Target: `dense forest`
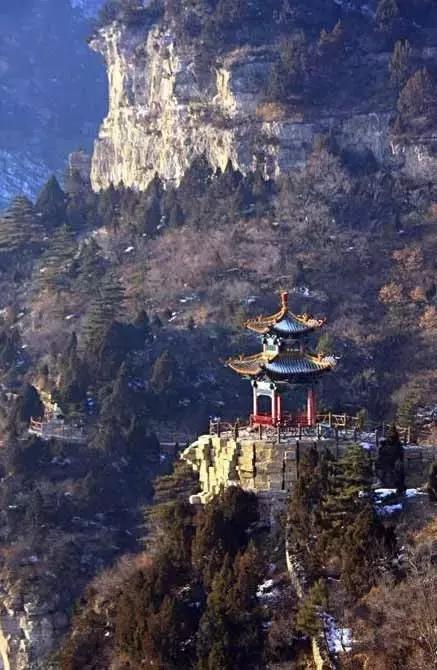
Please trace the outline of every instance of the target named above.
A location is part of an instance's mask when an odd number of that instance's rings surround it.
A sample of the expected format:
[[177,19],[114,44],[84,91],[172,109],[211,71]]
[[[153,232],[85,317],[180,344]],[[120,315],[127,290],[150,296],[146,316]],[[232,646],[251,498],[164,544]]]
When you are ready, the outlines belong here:
[[[71,163],[63,178],[51,177],[34,200],[19,194],[0,215],[0,419],[2,431],[0,457],[0,571],[8,590],[34,598],[59,617],[40,667],[64,670],[136,670],[140,668],[227,670],[238,668],[310,668],[310,639],[322,633],[320,612],[336,621],[343,635],[338,653],[342,669],[393,670],[435,667],[435,501],[437,497],[437,465],[432,466],[425,492],[408,487],[398,426],[415,425],[436,399],[437,359],[437,183],[432,174],[407,175],[394,154],[387,163],[368,152],[344,151],[333,132],[316,136],[305,164],[272,179],[259,156],[253,171],[244,172],[230,161],[224,170],[213,170],[206,151],[189,165],[179,185],[155,177],[143,192],[118,183],[96,193],[87,172]],[[203,69],[211,62],[211,52],[224,56],[231,49],[274,44],[278,54],[267,83],[262,81],[263,113],[276,119],[291,111],[316,116],[322,110],[345,115],[354,110],[388,114],[391,144],[408,147],[426,136],[428,156],[435,156],[437,77],[437,15],[433,0],[380,0],[365,7],[360,2],[196,0],[192,2],[111,0],[103,6],[95,30],[114,22],[145,34],[157,21],[175,32],[178,43],[201,52]],[[324,336],[312,343],[317,351],[332,351],[338,358],[337,371],[324,381],[319,398],[322,410],[357,413],[371,425],[392,424],[376,460],[356,444],[343,454],[311,449],[301,461],[298,481],[284,511],[271,530],[265,526],[255,495],[232,486],[200,510],[187,502],[197,487],[196,476],[162,447],[165,441],[184,443],[206,431],[209,417],[246,418],[250,408],[248,389],[223,364],[228,357],[258,346],[241,328],[246,317],[273,311],[279,289],[288,289],[292,310],[328,318]],[[71,440],[45,439],[27,432],[31,421],[54,413],[73,430]],[[291,583],[284,560],[286,544],[304,570],[307,588],[302,598]]]

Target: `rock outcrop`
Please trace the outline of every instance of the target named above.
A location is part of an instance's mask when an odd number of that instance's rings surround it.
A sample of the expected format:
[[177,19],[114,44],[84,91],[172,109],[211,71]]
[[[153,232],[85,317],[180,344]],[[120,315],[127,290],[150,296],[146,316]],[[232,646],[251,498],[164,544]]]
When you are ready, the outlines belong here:
[[202,435],[182,453],[182,457],[199,475],[200,493],[193,496],[191,502],[195,504],[204,504],[208,502],[224,488],[231,486],[239,486],[245,490],[255,492],[258,496],[262,517],[267,521],[273,521],[277,512],[281,511],[289,493],[298,476],[299,461],[301,454],[314,445],[318,449],[324,449],[333,445],[331,440],[315,441],[308,438],[301,440],[292,439],[278,441],[274,436],[261,438],[255,434],[251,435],[246,432],[237,438],[227,433],[220,435]]
[[170,28],[157,24],[147,30],[114,23],[100,31],[91,42],[92,48],[102,54],[106,61],[109,83],[109,111],[95,144],[91,181],[96,191],[119,184],[144,190],[156,173],[167,182],[178,185],[187,169],[196,157],[205,155],[213,168],[224,170],[229,161],[244,174],[260,165],[267,176],[273,176],[303,166],[317,134],[332,133],[340,148],[372,153],[380,164],[390,158],[389,113],[330,114],[304,117],[298,105],[269,102],[266,92],[274,63],[278,60],[277,46],[247,46],[231,50],[212,61],[202,56],[193,45],[178,43]]
[[62,595],[54,593],[42,599],[30,589],[18,584],[13,585],[3,582],[2,605],[0,612],[0,669],[5,670],[48,670],[53,667],[50,660],[55,646],[66,632],[70,620],[69,609],[71,604],[66,602]]

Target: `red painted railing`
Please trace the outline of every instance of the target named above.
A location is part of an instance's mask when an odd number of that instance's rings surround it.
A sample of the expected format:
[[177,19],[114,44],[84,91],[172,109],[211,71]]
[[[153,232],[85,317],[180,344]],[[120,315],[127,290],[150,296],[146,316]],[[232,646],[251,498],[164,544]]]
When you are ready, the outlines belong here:
[[270,414],[252,414],[250,417],[250,426],[267,426],[296,427],[300,426],[304,427],[308,427],[310,424],[306,413],[292,414],[288,413],[284,413],[281,418],[281,420],[274,420]]
[[250,417],[250,425],[252,426],[256,425],[271,426],[275,425],[275,423],[271,415],[263,414],[255,414],[257,415],[252,414]]

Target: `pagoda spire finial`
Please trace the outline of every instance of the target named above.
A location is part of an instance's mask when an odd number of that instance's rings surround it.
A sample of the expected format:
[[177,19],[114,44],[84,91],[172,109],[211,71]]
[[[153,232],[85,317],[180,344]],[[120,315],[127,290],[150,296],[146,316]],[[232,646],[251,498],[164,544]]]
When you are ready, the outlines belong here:
[[281,296],[281,305],[284,310],[288,310],[288,304],[289,306],[288,297],[288,291],[284,290],[281,290],[280,294]]

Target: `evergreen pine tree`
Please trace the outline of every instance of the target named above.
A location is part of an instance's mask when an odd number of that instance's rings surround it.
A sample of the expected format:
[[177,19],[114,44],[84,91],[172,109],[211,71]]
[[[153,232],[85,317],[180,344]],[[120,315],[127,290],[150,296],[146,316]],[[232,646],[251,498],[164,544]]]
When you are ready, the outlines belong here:
[[382,523],[371,504],[363,503],[360,510],[356,516],[345,529],[341,554],[342,563],[341,572],[341,579],[347,591],[353,596],[358,598],[368,592],[372,585],[376,583],[380,575],[380,559],[383,554],[389,554],[390,548],[387,543],[390,532],[386,533]]
[[124,362],[120,367],[114,382],[112,391],[103,404],[101,412],[101,416],[103,421],[111,420],[115,421],[121,430],[127,430],[131,424],[134,414],[134,409],[132,401],[132,392],[129,385],[129,376],[127,367]]
[[100,422],[98,428],[91,439],[90,446],[95,449],[108,454],[117,454],[115,455],[125,454],[126,448],[126,439],[115,418],[107,418],[104,422]]
[[29,199],[23,196],[19,196],[14,199],[10,206],[0,218],[0,255],[21,253],[27,249],[33,250],[37,244],[41,244],[43,237],[42,230],[37,224],[34,207]]
[[323,621],[322,614],[326,609],[328,602],[328,591],[324,580],[320,579],[313,584],[306,596],[300,604],[297,614],[296,623],[298,630],[311,637],[314,637],[321,632],[323,625]]
[[150,234],[154,234],[159,228],[161,224],[161,205],[160,201],[157,197],[153,197],[150,201],[147,207],[146,213],[145,228],[145,232]]
[[321,549],[329,553],[336,552],[340,553],[343,548],[344,534],[345,529],[352,523],[356,515],[371,498],[372,470],[372,463],[369,453],[357,445],[349,447],[345,455],[337,461],[332,461],[327,474],[327,491],[323,498],[320,510],[320,521],[324,530],[318,539]]
[[97,292],[99,284],[105,273],[105,261],[100,247],[93,237],[92,237],[81,243],[76,261],[77,271],[77,277],[76,284],[80,292],[85,290],[88,296],[93,295]]
[[89,379],[87,368],[79,356],[78,351],[78,343],[76,333],[73,332],[64,353],[61,365],[59,387],[57,395],[57,400],[65,413],[69,413],[72,411],[80,411],[83,407],[85,402]]
[[197,642],[198,670],[232,670],[234,666],[232,638],[232,621],[228,615],[228,602],[229,594],[233,584],[233,574],[230,560],[227,556],[220,570],[213,579],[210,593],[208,597],[206,610],[200,622]]
[[177,371],[177,363],[174,358],[168,351],[164,351],[156,360],[153,366],[150,379],[150,384],[153,391],[157,394],[163,394],[168,392],[171,390]]
[[293,487],[289,503],[288,514],[290,533],[290,539],[294,548],[303,557],[309,577],[317,574],[319,569],[321,560],[317,548],[316,538],[321,530],[318,526],[318,518],[326,485],[328,462],[324,455],[320,461],[316,449],[311,449],[304,456],[299,466],[299,478]]
[[189,168],[185,173],[181,182],[180,189],[183,202],[189,202],[203,195],[211,183],[213,172],[208,159],[204,153],[193,160]]
[[100,287],[94,299],[91,303],[87,318],[85,325],[85,334],[87,342],[93,351],[99,347],[107,330],[122,314],[125,297],[124,289],[117,277],[113,272],[109,272],[103,279]]
[[92,191],[89,179],[84,179],[78,170],[73,169],[68,171],[65,181],[65,190],[68,195],[67,199],[66,220],[69,226],[74,230],[81,230],[86,226],[92,229],[96,228],[100,223],[98,213],[98,208],[99,196]]
[[160,461],[160,445],[158,440],[155,435],[151,435],[148,427],[146,418],[143,416],[134,415],[131,420],[126,436],[127,444],[127,455],[130,460],[131,465],[136,469],[140,478],[143,478],[142,472],[145,468],[149,472],[154,472]]
[[184,214],[182,209],[179,203],[177,201],[170,210],[169,221],[169,227],[176,228],[182,226],[185,220]]
[[97,207],[98,215],[103,226],[112,226],[115,219],[119,216],[120,210],[120,191],[117,191],[111,183],[109,188],[103,191],[98,194],[98,203]]
[[41,283],[44,288],[57,292],[69,289],[73,280],[73,276],[74,258],[77,247],[77,243],[73,233],[66,225],[64,225],[55,230],[50,240],[49,246],[41,257],[39,274]]
[[24,388],[16,400],[16,402],[12,410],[11,421],[11,425],[19,428],[21,424],[29,424],[31,418],[38,419],[44,417],[45,409],[37,390],[33,385],[25,384]]
[[52,229],[61,226],[65,224],[67,203],[66,196],[55,176],[52,176],[46,183],[40,193],[36,202],[35,207],[36,212],[40,219],[41,224],[47,229]]
[[404,85],[409,75],[411,65],[412,51],[410,44],[408,40],[398,40],[395,44],[393,53],[390,60],[389,64],[390,78],[392,83],[397,86],[400,87]]
[[397,106],[400,113],[405,120],[426,113],[429,109],[433,101],[433,83],[429,74],[426,68],[422,68],[414,73],[407,81],[400,93]]
[[400,492],[405,491],[404,458],[404,452],[400,438],[395,424],[392,425],[386,438],[382,442],[379,449],[376,465],[376,471],[383,485],[389,487],[394,487]]
[[329,489],[330,497],[335,506],[345,510],[352,509],[357,499],[370,493],[372,480],[372,463],[369,453],[357,444],[349,447],[343,457],[334,464]]

